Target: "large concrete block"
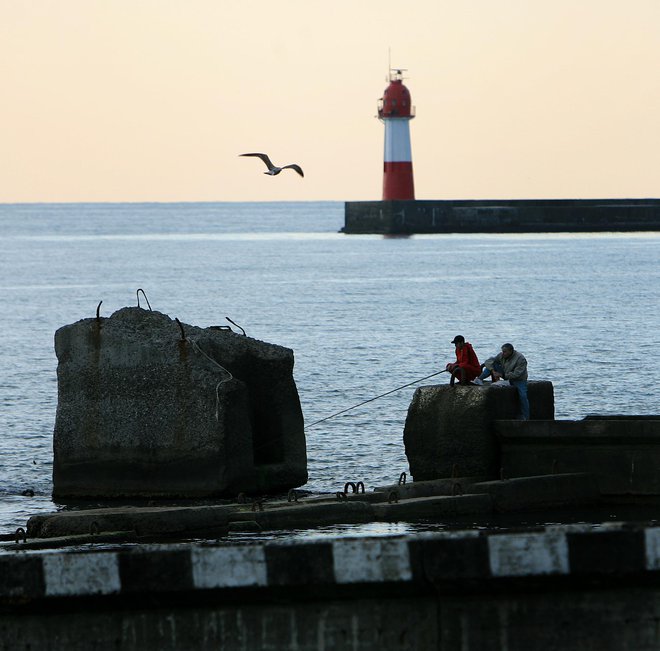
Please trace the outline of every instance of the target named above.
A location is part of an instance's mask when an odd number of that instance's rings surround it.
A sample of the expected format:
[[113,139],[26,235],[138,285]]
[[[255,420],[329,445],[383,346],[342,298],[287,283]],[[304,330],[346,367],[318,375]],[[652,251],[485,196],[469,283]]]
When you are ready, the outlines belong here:
[[[404,430],[404,442],[411,473],[415,481],[428,480],[459,476],[497,477],[500,466],[499,450],[493,428],[494,420],[514,419],[519,410],[517,392],[514,387],[494,387],[486,383],[484,386],[460,386],[438,385],[421,387],[416,390],[409,408]],[[531,418],[554,418],[554,400],[552,383],[545,381],[533,381],[528,383]]]
[[212,327],[203,329],[178,323],[163,314],[138,308],[125,308],[104,319],[86,319],[59,329],[54,337],[58,363],[58,403],[54,435],[54,497],[192,497],[249,492],[275,492],[302,485],[307,481],[306,454],[302,412],[293,376],[293,352],[286,348],[266,343],[229,331]]

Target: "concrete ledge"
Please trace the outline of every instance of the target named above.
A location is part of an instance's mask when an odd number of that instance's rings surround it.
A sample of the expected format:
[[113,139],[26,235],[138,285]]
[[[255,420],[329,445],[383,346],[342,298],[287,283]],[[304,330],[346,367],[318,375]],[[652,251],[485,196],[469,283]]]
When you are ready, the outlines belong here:
[[593,475],[586,473],[572,473],[574,474],[548,475],[491,481],[475,484],[470,488],[473,493],[485,492],[492,497],[494,510],[501,512],[512,512],[548,508],[557,508],[586,505],[591,505],[599,502],[601,498],[597,483]]
[[448,580],[478,579],[488,581],[501,578],[558,575],[622,576],[627,574],[656,573],[660,570],[660,527],[605,525],[600,529],[579,525],[549,526],[521,533],[499,533],[472,531],[425,534],[412,537],[383,537],[223,546],[192,544],[186,547],[158,545],[142,548],[79,552],[52,552],[32,555],[0,554],[0,603],[5,607],[58,597],[106,596],[147,592],[185,592],[203,590],[263,589],[312,585],[371,585],[376,588],[387,583],[415,584],[421,589],[432,589],[436,583]]
[[[305,499],[298,502],[275,501],[262,503],[206,506],[154,507],[131,507],[85,510],[35,515],[28,520],[27,533],[31,547],[54,547],[82,542],[81,536],[110,535],[115,538],[122,531],[126,540],[159,539],[219,538],[230,531],[246,531],[304,529],[330,525],[387,521],[416,522],[422,520],[441,521],[466,515],[480,515],[496,512],[528,511],[537,509],[570,507],[597,503],[599,499],[598,487],[592,475],[576,473],[550,475],[483,482],[475,482],[475,478],[457,478],[391,486],[381,492],[352,494],[339,499],[335,496]],[[0,547],[14,549],[10,543]]]
[[380,492],[385,495],[389,495],[393,490],[397,493],[401,499],[405,499],[446,495],[462,495],[470,492],[470,488],[476,483],[482,482],[491,479],[491,477],[481,476],[483,477],[459,477],[394,484],[385,486],[377,487],[373,490]]
[[230,517],[230,523],[242,521],[254,521],[263,529],[285,529],[315,527],[342,523],[358,523],[374,521],[375,517],[372,505],[367,502],[355,501],[337,501],[326,503],[299,503],[289,506],[253,512],[235,512]]
[[402,521],[413,522],[426,519],[437,521],[442,518],[455,517],[463,515],[474,515],[492,513],[493,509],[493,502],[489,494],[480,495],[450,496],[434,496],[411,499],[389,504],[376,504],[373,508],[376,519],[383,521]]
[[495,423],[495,433],[500,443],[502,464],[506,476],[512,477],[554,473],[589,472],[596,476],[601,493],[605,496],[660,496],[660,420],[657,416],[621,417],[594,416],[580,421],[558,421],[544,420],[523,422],[499,421]]
[[127,507],[94,509],[35,515],[28,520],[27,535],[31,538],[52,538],[56,537],[89,534],[99,534],[107,532],[132,531],[138,536],[171,536],[213,534],[218,536],[226,534],[229,516],[233,509],[227,506],[183,506],[179,507]]

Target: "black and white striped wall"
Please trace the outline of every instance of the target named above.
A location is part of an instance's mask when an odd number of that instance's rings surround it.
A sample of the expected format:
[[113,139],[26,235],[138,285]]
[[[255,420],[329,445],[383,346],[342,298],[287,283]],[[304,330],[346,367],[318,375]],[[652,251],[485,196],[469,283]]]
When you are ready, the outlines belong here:
[[421,534],[414,536],[355,538],[234,545],[202,544],[159,545],[104,550],[6,553],[0,555],[0,603],[7,605],[54,598],[117,596],[156,593],[250,590],[264,593],[273,588],[304,586],[345,591],[354,586],[381,588],[385,583],[418,588],[450,582],[553,577],[613,577],[651,575],[660,569],[660,527],[627,526],[615,524],[596,528],[586,525],[549,527],[516,533],[489,533],[469,531]]

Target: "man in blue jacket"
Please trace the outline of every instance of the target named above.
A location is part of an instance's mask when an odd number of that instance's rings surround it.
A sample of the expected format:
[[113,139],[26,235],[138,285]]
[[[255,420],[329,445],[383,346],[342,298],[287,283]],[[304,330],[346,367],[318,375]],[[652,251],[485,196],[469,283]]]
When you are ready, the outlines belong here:
[[521,353],[515,350],[512,344],[506,342],[497,355],[486,360],[483,372],[472,382],[476,384],[483,384],[483,380],[492,375],[493,383],[505,380],[517,389],[519,398],[522,420],[529,420],[530,412],[527,390],[527,360]]

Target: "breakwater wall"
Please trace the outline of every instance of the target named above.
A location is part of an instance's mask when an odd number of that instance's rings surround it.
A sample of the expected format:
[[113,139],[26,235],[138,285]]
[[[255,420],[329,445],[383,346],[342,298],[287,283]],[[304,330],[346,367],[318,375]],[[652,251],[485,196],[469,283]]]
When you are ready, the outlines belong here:
[[470,233],[650,231],[660,231],[660,199],[562,199],[558,200],[435,200],[346,202],[344,232],[348,234],[373,233],[377,234]]
[[597,529],[584,525],[544,526],[518,533],[467,531],[388,537],[242,545],[199,544],[0,556],[0,649],[141,649],[260,649],[297,650],[341,649],[365,651],[531,649],[657,649],[660,642],[660,527],[612,524]]
[[494,429],[499,444],[502,473],[508,477],[562,473],[590,473],[596,481],[601,495],[605,500],[615,498],[640,498],[660,495],[660,415],[640,416],[590,416],[580,421],[561,421],[495,422]]

